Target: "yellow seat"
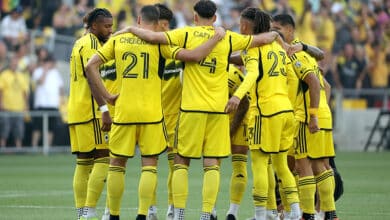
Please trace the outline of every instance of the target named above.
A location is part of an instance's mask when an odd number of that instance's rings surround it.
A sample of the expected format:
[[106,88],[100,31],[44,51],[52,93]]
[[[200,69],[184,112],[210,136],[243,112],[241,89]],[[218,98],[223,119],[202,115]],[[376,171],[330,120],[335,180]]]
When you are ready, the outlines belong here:
[[365,99],[358,98],[356,99],[344,99],[342,104],[344,109],[366,109],[367,107],[367,100]]

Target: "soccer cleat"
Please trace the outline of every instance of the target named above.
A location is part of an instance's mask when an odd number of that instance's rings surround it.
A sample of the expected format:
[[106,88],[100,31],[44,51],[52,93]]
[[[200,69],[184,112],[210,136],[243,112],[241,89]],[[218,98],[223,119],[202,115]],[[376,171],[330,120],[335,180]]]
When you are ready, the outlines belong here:
[[83,212],[83,208],[77,208],[77,220],[80,220],[81,216],[82,218]]
[[236,220],[236,217],[232,214],[228,214],[226,218],[226,220]]
[[141,214],[137,215],[136,220],[146,220],[146,215],[139,215]]
[[313,214],[303,213],[301,220],[315,220],[315,215]]
[[102,216],[101,220],[110,220],[110,217],[109,208],[106,207]]
[[277,210],[266,210],[266,219],[269,220],[279,220],[279,218]]
[[168,208],[166,215],[166,220],[174,220],[174,209],[173,205],[169,205]]
[[157,213],[149,213],[147,219],[148,220],[158,220],[157,215]]
[[111,215],[110,213],[110,217],[109,220],[120,220],[120,219],[119,215]]

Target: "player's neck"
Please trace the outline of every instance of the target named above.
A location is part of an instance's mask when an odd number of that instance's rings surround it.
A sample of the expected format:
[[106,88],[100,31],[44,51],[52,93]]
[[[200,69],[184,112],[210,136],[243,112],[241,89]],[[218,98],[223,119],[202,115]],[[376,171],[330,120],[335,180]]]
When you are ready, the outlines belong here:
[[158,31],[157,25],[155,24],[140,24],[139,27],[145,29],[153,31]]

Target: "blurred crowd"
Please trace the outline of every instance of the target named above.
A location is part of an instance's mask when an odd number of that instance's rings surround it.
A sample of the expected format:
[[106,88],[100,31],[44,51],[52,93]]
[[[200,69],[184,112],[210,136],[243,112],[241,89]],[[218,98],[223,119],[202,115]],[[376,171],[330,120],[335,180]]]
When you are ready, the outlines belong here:
[[[174,11],[174,20],[171,25],[174,28],[192,24],[193,14],[192,5],[198,0],[170,0],[166,1],[152,0],[27,0],[0,0],[1,12],[0,45],[0,113],[8,112],[13,113],[17,112],[22,114],[12,116],[14,120],[6,120],[0,116],[1,132],[0,146],[8,145],[6,141],[11,133],[15,139],[14,144],[18,146],[23,145],[20,140],[24,140],[24,145],[36,146],[40,142],[39,127],[41,123],[36,126],[30,116],[21,113],[27,110],[43,110],[58,112],[64,102],[63,77],[58,71],[52,52],[53,48],[48,45],[51,38],[58,36],[80,37],[84,32],[82,20],[85,14],[94,7],[101,7],[108,8],[114,16],[114,31],[129,25],[135,25],[137,13],[140,7],[146,4],[165,3]],[[325,59],[320,63],[324,74],[333,87],[342,90],[355,89],[355,92],[344,93],[345,98],[366,98],[369,106],[381,106],[382,99],[372,99],[358,93],[359,89],[374,88],[389,88],[390,58],[390,0],[224,0],[214,0],[218,6],[218,18],[216,24],[239,33],[239,22],[241,10],[249,6],[255,6],[267,11],[271,14],[288,13],[294,16],[297,28],[297,37],[305,43],[319,47],[325,52]],[[57,122],[50,118],[49,130],[55,130]],[[19,125],[24,122],[30,132],[25,132],[26,128]],[[28,133],[28,141],[23,137]],[[51,137],[50,145],[55,138]],[[30,50],[35,47],[35,51]]]

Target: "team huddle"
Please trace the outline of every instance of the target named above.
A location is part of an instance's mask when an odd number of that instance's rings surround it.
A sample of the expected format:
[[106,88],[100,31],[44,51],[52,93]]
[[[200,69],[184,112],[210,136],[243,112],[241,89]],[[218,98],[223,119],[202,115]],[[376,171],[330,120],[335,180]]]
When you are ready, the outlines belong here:
[[[138,211],[137,220],[157,220],[156,206],[157,164],[159,155],[167,151],[169,168],[167,220],[184,220],[188,193],[188,170],[191,159],[203,159],[203,179],[201,220],[217,219],[215,206],[220,184],[220,168],[222,159],[231,156],[233,169],[230,186],[230,206],[226,216],[227,220],[238,219],[238,212],[247,184],[247,155],[250,151],[253,182],[254,220],[294,219],[315,220],[316,204],[326,220],[337,219],[334,196],[335,180],[328,159],[335,156],[332,134],[332,118],[328,103],[330,87],[321,74],[316,59],[321,59],[323,55],[319,49],[302,43],[294,35],[295,23],[290,15],[282,14],[273,17],[257,8],[246,8],[241,12],[240,34],[212,26],[216,19],[216,4],[209,0],[200,0],[194,6],[194,26],[169,30],[169,23],[173,16],[172,11],[162,4],[144,6],[139,13],[136,27],[131,26],[112,35],[112,15],[107,9],[96,8],[84,18],[86,34],[76,41],[72,51],[70,63],[71,76],[68,111],[72,153],[77,156],[73,182],[75,205],[77,209],[77,219],[97,219],[96,204],[107,181],[106,207],[102,219],[120,220],[121,201],[124,191],[127,159],[135,156],[137,146],[141,155],[142,167],[138,191]],[[284,209],[282,216],[278,213],[275,191],[277,185]]]

